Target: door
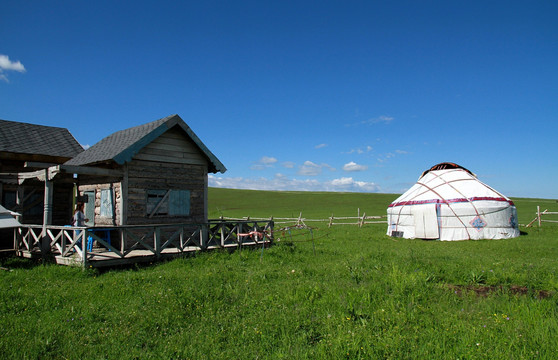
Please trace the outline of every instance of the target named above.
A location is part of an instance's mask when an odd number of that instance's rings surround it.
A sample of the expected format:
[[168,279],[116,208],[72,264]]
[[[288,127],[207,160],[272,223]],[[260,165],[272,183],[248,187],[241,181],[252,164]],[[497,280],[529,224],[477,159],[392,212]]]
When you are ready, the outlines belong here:
[[414,218],[415,232],[415,237],[425,239],[439,239],[439,231],[437,214],[436,209],[436,204],[425,204],[423,205],[414,205],[412,209],[412,213]]
[[90,221],[85,222],[86,227],[87,226],[94,226],[95,214],[95,191],[87,191],[83,193],[86,195],[88,199],[86,203],[85,204],[84,212],[85,218],[89,220]]

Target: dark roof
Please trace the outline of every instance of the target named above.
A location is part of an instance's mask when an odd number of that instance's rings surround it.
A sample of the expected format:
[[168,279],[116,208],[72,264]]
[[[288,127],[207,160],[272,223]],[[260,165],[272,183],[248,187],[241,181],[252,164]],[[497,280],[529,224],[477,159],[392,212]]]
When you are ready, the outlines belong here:
[[82,147],[67,129],[63,128],[31,124],[4,120],[0,120],[0,151],[14,153],[38,155],[71,158],[83,151]]
[[209,172],[220,172],[224,173],[226,169],[222,163],[215,157],[181,118],[175,114],[149,123],[116,132],[108,136],[70,160],[65,163],[68,165],[91,165],[113,161],[121,165],[131,160],[140,150],[171,128],[175,126],[179,126],[199,148],[208,160],[209,164]]
[[424,171],[420,177],[419,179],[431,171],[443,170],[454,169],[461,169],[476,177],[476,175],[474,174],[469,170],[457,164],[449,162],[443,162],[433,166],[429,169]]

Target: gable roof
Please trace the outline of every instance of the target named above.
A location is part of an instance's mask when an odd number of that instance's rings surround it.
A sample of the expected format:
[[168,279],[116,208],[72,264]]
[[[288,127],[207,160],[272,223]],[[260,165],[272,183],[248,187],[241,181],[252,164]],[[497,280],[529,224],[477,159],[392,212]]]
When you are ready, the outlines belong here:
[[130,161],[140,150],[174,126],[179,126],[191,140],[195,143],[206,158],[208,159],[209,167],[208,171],[214,173],[219,172],[224,173],[227,169],[204,144],[182,119],[176,114],[145,124],[116,132],[108,136],[64,164],[69,165],[91,165],[113,161],[120,165]]
[[31,124],[4,120],[0,120],[0,152],[5,152],[34,155],[43,155],[55,157],[61,157],[69,159],[84,151],[82,147],[67,129],[63,128]]

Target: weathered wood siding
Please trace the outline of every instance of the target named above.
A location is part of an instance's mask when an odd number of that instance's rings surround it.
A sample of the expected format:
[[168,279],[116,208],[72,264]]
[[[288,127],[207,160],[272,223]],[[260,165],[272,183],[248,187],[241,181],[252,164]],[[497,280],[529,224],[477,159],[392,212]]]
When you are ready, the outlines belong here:
[[[126,224],[130,225],[143,224],[156,224],[185,223],[189,222],[198,223],[206,222],[206,197],[207,187],[206,183],[208,166],[207,161],[198,148],[181,130],[171,129],[141,150],[128,165],[128,177],[127,220]],[[156,215],[149,217],[147,206],[147,190],[186,190],[190,192],[189,215],[185,216]]]
[[134,160],[143,160],[168,163],[185,164],[207,166],[207,161],[200,151],[196,144],[191,140],[183,132],[176,127],[168,131],[142,149],[141,152],[134,156]]

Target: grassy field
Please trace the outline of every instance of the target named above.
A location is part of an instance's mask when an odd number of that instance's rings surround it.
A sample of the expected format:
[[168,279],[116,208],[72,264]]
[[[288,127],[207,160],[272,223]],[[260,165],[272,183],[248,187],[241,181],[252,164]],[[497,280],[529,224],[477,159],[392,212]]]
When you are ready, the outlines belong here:
[[[368,359],[372,358],[411,359],[439,358],[450,359],[552,359],[558,357],[558,226],[522,229],[523,235],[516,239],[448,242],[396,239],[385,236],[386,225],[328,227],[319,223],[313,231],[275,232],[279,241],[271,249],[236,252],[216,251],[145,267],[118,269],[102,272],[35,263],[13,258],[1,259],[2,266],[12,271],[0,270],[0,357],[10,359],[261,359]],[[357,208],[369,215],[384,215],[387,206],[398,195],[271,192],[210,189],[210,216],[297,217],[301,211],[305,218],[326,218],[333,213],[337,216],[356,216]],[[556,200],[514,199],[518,208],[520,223],[525,224],[534,218],[537,205],[558,212]]]

